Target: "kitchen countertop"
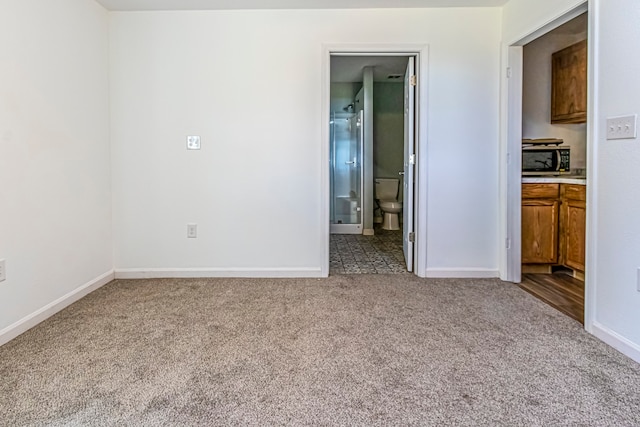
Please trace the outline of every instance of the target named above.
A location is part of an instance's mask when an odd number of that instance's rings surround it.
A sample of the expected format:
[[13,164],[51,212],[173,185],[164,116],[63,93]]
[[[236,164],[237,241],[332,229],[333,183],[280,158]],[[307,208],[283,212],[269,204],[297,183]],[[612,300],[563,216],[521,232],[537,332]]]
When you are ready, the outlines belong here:
[[586,176],[563,175],[565,176],[522,176],[522,183],[554,183],[569,184],[586,185]]

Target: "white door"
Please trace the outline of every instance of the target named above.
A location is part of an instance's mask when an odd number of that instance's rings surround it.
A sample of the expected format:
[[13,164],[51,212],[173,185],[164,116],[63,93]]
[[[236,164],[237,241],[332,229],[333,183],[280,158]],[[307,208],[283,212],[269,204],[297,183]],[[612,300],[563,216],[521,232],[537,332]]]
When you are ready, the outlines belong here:
[[415,64],[415,57],[409,57],[407,68],[404,81],[404,169],[401,173],[404,179],[403,190],[403,249],[408,272],[413,270],[414,248],[414,181],[415,159],[415,89],[416,85]]

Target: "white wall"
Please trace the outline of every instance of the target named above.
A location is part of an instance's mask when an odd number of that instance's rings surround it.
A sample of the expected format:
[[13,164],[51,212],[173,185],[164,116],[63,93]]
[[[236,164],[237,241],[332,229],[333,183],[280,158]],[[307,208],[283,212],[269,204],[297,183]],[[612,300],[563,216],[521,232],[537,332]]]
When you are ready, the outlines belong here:
[[[344,108],[354,103],[355,95],[362,86],[362,83],[339,83],[331,83],[331,88],[330,109],[332,112],[345,113]],[[350,111],[355,111],[355,108]]]
[[605,136],[606,117],[640,113],[640,58],[636,55],[629,55],[627,47],[640,45],[640,4],[635,0],[599,0],[591,7],[597,14],[599,22],[598,43],[599,57],[596,64],[599,70],[598,88],[599,92],[597,123],[599,127],[594,138],[598,175],[596,184],[597,198],[594,241],[596,247],[594,291],[595,301],[595,333],[620,348],[640,362],[640,293],[637,289],[638,277],[637,270],[640,266],[640,175],[640,142],[637,138],[632,140],[606,141]]
[[[448,8],[403,10],[228,11],[112,13],[111,18],[111,101],[114,204],[115,266],[122,273],[137,274],[157,269],[180,271],[199,268],[211,274],[320,274],[323,240],[321,219],[322,205],[329,202],[321,199],[321,168],[327,167],[328,153],[321,153],[322,45],[342,43],[429,43],[428,155],[428,268],[434,271],[497,271],[497,223],[498,75],[501,8]],[[200,151],[185,151],[185,135],[200,134],[204,148]],[[185,239],[187,222],[198,223],[199,238]]]
[[0,7],[0,139],[0,256],[6,260],[7,281],[0,282],[0,344],[39,320],[38,311],[49,306],[58,299],[83,287],[107,280],[112,267],[111,206],[108,113],[108,16],[104,9],[91,0],[5,0]]
[[558,29],[546,34],[524,46],[523,51],[523,104],[522,108],[523,124],[523,138],[538,138],[553,137],[563,139],[564,144],[571,147],[571,170],[586,168],[586,124],[551,124],[551,83],[552,79],[551,58],[553,53],[587,38],[587,23],[586,14],[580,17],[574,19],[584,22],[583,26],[576,23],[566,24]]
[[398,172],[403,170],[404,128],[404,85],[400,83],[374,83],[374,136],[374,167],[374,177],[391,178],[399,178]]

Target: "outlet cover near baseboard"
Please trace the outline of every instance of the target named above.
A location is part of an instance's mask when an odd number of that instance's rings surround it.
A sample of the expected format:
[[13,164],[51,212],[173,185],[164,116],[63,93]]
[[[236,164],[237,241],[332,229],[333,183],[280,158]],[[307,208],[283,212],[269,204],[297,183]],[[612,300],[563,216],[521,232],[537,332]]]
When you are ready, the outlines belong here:
[[197,224],[196,224],[190,223],[192,224],[187,224],[187,238],[197,238]]

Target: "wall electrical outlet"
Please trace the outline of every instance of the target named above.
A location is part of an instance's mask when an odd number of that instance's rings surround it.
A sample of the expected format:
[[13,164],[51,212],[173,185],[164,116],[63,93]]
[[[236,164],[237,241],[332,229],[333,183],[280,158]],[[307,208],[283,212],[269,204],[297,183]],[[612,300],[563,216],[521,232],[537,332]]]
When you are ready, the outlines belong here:
[[0,262],[0,281],[2,281],[6,280],[6,264],[4,259],[1,259]]
[[634,139],[637,135],[637,114],[632,115],[607,118],[607,140],[622,139]]
[[187,224],[187,237],[190,238],[196,238],[197,236],[197,224]]
[[201,146],[200,136],[187,136],[187,149],[190,150],[200,150]]

